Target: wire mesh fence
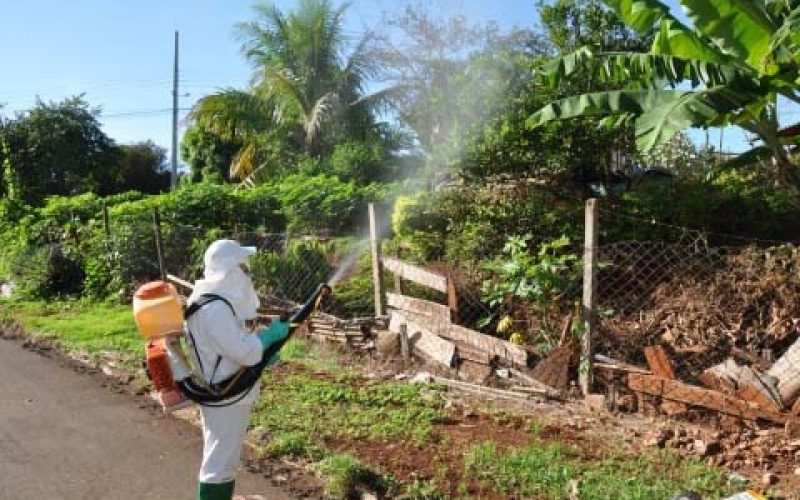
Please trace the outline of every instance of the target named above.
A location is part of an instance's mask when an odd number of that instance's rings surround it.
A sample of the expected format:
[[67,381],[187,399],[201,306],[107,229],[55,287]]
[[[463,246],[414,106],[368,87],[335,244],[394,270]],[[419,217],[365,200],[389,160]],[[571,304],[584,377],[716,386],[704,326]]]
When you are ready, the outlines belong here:
[[[800,316],[800,287],[796,279],[800,266],[800,254],[794,246],[772,242],[748,241],[721,235],[708,235],[674,227],[676,238],[670,242],[638,241],[612,242],[598,247],[599,255],[596,352],[621,362],[649,368],[651,375],[629,374],[629,387],[643,396],[639,403],[669,413],[699,407],[750,419],[780,419],[779,413],[792,407],[800,390],[800,347],[792,347],[798,337],[797,327]],[[710,240],[723,241],[727,239],[737,244],[709,244]],[[631,223],[653,224],[649,221],[631,219]]]
[[[739,401],[757,401],[770,411],[781,411],[793,404],[800,389],[800,351],[800,347],[792,348],[798,337],[800,318],[800,285],[796,280],[800,267],[800,253],[794,246],[710,235],[682,228],[671,228],[671,241],[601,241],[598,249],[595,353],[626,365],[653,369],[646,350],[654,345],[663,348],[670,371],[650,374],[671,376],[677,383],[691,385],[689,392],[671,396],[640,380],[636,390],[659,399],[676,398],[741,413]],[[136,255],[130,262],[113,264],[129,267],[130,277],[141,280],[157,277],[162,268],[190,282],[202,276],[202,254],[211,240],[228,237],[261,250],[252,260],[253,280],[261,294],[278,304],[301,303],[319,284],[335,282],[336,303],[331,312],[344,318],[374,315],[374,286],[368,241],[360,240],[345,250],[328,238],[289,238],[288,234],[238,229],[212,231],[164,220],[158,237],[152,221],[140,220],[114,226],[117,232],[109,237],[110,254]],[[526,244],[526,256],[499,256],[502,263],[527,257],[526,266],[539,271],[510,287],[513,275],[496,268],[430,262],[420,266],[442,275],[452,284],[454,295],[404,284],[403,293],[449,306],[455,323],[500,338],[530,345],[545,355],[550,348],[566,341],[580,342],[582,334],[582,241],[572,241],[559,248],[558,253],[578,256],[578,262],[554,261],[552,255],[541,251],[550,241],[533,236]],[[513,286],[540,286],[558,278],[558,284],[541,296]],[[506,286],[504,300],[491,300],[489,291],[498,284]],[[603,235],[604,223],[622,215],[602,210],[598,230]],[[655,222],[627,217],[626,224],[652,226]],[[391,290],[393,276],[386,272],[387,289]],[[535,267],[546,260],[549,266]]]

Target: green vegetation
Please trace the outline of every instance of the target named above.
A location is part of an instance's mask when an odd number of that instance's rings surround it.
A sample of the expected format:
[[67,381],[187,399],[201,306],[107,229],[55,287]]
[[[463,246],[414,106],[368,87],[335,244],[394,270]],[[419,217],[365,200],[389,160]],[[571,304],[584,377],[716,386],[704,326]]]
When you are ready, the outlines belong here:
[[571,481],[577,481],[580,498],[590,500],[601,500],[611,498],[634,500],[666,499],[675,494],[676,488],[701,492],[705,495],[724,495],[724,474],[697,460],[680,459],[672,453],[662,452],[647,453],[636,457],[612,455],[598,459],[586,459],[580,449],[557,443],[538,443],[524,448],[502,451],[492,442],[475,444],[465,457],[465,468],[469,476],[474,476],[481,485],[491,491],[514,496],[553,499],[562,498]]
[[[356,490],[376,491],[407,499],[454,498],[467,499],[474,498],[522,496],[553,500],[561,499],[571,480],[579,480],[580,498],[599,500],[609,498],[640,499],[665,498],[679,490],[690,488],[711,496],[729,492],[720,471],[697,461],[664,451],[637,454],[545,440],[539,420],[532,420],[527,424],[529,443],[510,448],[488,441],[453,441],[442,429],[450,417],[437,386],[388,382],[367,379],[336,361],[336,353],[301,341],[292,341],[282,353],[283,363],[268,372],[251,422],[254,429],[266,431],[257,451],[263,456],[299,459],[328,479],[328,494],[335,499],[343,499]],[[96,357],[106,352],[120,353],[130,371],[138,369],[145,344],[135,330],[130,307],[72,302],[5,302],[0,304],[4,318],[20,322],[30,333],[58,340],[66,349],[85,351]],[[393,444],[426,456],[431,465],[407,481],[399,481],[389,466],[362,461],[359,449],[365,442],[387,447]],[[491,425],[513,426],[515,419],[512,413],[498,412]]]
[[29,302],[5,300],[0,305],[4,319],[14,321],[24,326],[25,330],[36,337],[57,339],[64,348],[70,351],[82,351],[95,358],[106,352],[112,351],[130,359],[141,356],[143,352],[143,340],[137,331],[130,306],[114,305],[109,304],[100,306],[94,303],[77,301]]
[[356,375],[343,375],[324,380],[303,373],[270,379],[269,388],[258,402],[259,414],[254,421],[278,434],[301,432],[313,437],[315,441],[323,442],[328,439],[366,440],[403,438],[412,445],[421,446],[431,438],[433,424],[443,417],[434,403],[421,396],[423,386],[405,384],[397,385],[364,380]]
[[[682,25],[659,0],[557,0],[539,3],[543,30],[474,25],[411,6],[390,17],[392,25],[348,39],[342,26],[349,9],[326,0],[301,0],[286,13],[271,4],[256,4],[253,21],[236,25],[243,55],[255,72],[250,86],[203,96],[191,113],[180,151],[191,169],[169,193],[164,150],[151,143],[118,146],[99,129],[98,113],[80,96],[0,118],[0,282],[14,288],[14,300],[2,302],[3,319],[21,322],[31,334],[57,339],[64,348],[100,356],[112,350],[136,367],[143,351],[128,304],[136,287],[167,272],[189,280],[199,277],[202,252],[211,240],[231,236],[262,247],[252,266],[256,284],[262,293],[301,302],[318,283],[330,280],[341,262],[354,264],[336,284],[335,314],[346,317],[374,311],[369,260],[362,247],[368,202],[394,206],[387,248],[405,260],[487,273],[469,277],[476,299],[459,292],[459,300],[474,300],[489,326],[513,335],[517,323],[528,324],[526,342],[552,346],[552,318],[574,306],[574,285],[580,277],[577,245],[583,236],[583,205],[587,198],[604,198],[600,240],[605,243],[648,240],[675,243],[687,229],[715,245],[722,234],[741,239],[797,241],[800,234],[796,131],[778,131],[778,97],[798,103],[798,2],[706,0],[682,0],[693,26]],[[711,495],[724,491],[718,471],[667,453],[588,455],[577,446],[545,440],[540,422],[529,423],[530,442],[509,449],[492,442],[456,443],[445,431],[448,418],[438,388],[379,382],[351,372],[330,353],[294,340],[282,352],[285,363],[270,372],[253,424],[270,432],[261,453],[305,459],[330,478],[330,496],[343,497],[356,487],[373,488],[406,499],[510,497],[562,498],[570,480],[580,480],[581,498],[665,498],[679,489],[694,488]],[[713,148],[696,146],[682,132],[689,126],[713,127],[738,124],[761,143],[726,164],[752,168],[726,171]],[[389,464],[359,462],[363,443],[425,453],[431,465],[410,476],[393,475]],[[503,413],[491,425],[510,425]]]
[[[630,28],[641,35],[655,34],[649,53],[585,44],[571,53],[547,63],[542,70],[543,82],[557,88],[576,77],[595,81],[612,86],[614,90],[580,89],[566,93],[569,97],[549,103],[530,117],[531,124],[543,124],[555,119],[594,116],[608,117],[608,124],[634,126],[637,144],[641,150],[648,150],[671,139],[676,133],[691,127],[735,125],[754,135],[761,143],[731,161],[729,166],[758,166],[771,168],[774,178],[786,188],[796,190],[800,182],[797,165],[791,154],[797,131],[781,134],[778,118],[779,97],[795,103],[800,102],[797,84],[800,78],[797,62],[800,51],[800,41],[796,35],[800,8],[792,2],[731,2],[727,0],[683,0],[679,2],[692,24],[687,25],[674,17],[666,4],[657,0],[642,2],[606,0],[605,4]],[[718,23],[722,17],[730,22]]]

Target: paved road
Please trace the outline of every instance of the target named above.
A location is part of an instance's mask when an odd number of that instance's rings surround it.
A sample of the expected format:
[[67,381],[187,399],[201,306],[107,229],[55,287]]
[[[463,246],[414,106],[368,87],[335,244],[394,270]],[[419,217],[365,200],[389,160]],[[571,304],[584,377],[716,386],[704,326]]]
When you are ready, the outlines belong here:
[[[96,379],[78,373],[64,363],[24,349],[17,343],[0,339],[0,499],[17,500],[87,499],[102,500],[193,499],[196,473],[201,452],[200,430],[189,423],[144,409],[129,395],[115,393],[99,384]],[[246,500],[286,500],[294,497],[272,485],[264,475],[241,470],[237,479],[237,495]]]

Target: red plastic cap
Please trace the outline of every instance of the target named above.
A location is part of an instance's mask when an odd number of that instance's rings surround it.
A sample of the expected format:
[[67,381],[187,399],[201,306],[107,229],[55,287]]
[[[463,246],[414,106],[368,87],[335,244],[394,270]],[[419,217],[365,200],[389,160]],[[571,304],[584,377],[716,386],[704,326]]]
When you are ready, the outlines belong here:
[[138,288],[135,293],[134,296],[139,299],[151,299],[163,297],[171,294],[171,290],[169,285],[167,282],[159,280],[147,283]]

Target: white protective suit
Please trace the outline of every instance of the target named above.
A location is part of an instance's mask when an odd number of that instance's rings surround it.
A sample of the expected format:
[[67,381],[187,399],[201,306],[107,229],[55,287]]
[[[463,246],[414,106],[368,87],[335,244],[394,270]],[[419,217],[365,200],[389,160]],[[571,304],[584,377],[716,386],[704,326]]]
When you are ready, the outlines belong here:
[[[186,323],[194,339],[194,344],[203,374],[207,382],[212,383],[224,380],[244,366],[256,365],[262,358],[263,347],[259,338],[246,330],[245,321],[256,317],[259,301],[249,277],[239,266],[257,251],[254,247],[243,247],[233,240],[218,240],[210,245],[204,256],[204,279],[196,281],[192,294],[187,301],[187,305],[197,301],[202,294],[212,293],[224,297],[231,305],[234,311],[223,301],[213,301],[200,308]],[[233,483],[249,421],[251,407],[261,391],[258,381],[244,396],[238,396],[214,406],[201,406],[204,448],[202,463],[198,476],[202,487]]]

